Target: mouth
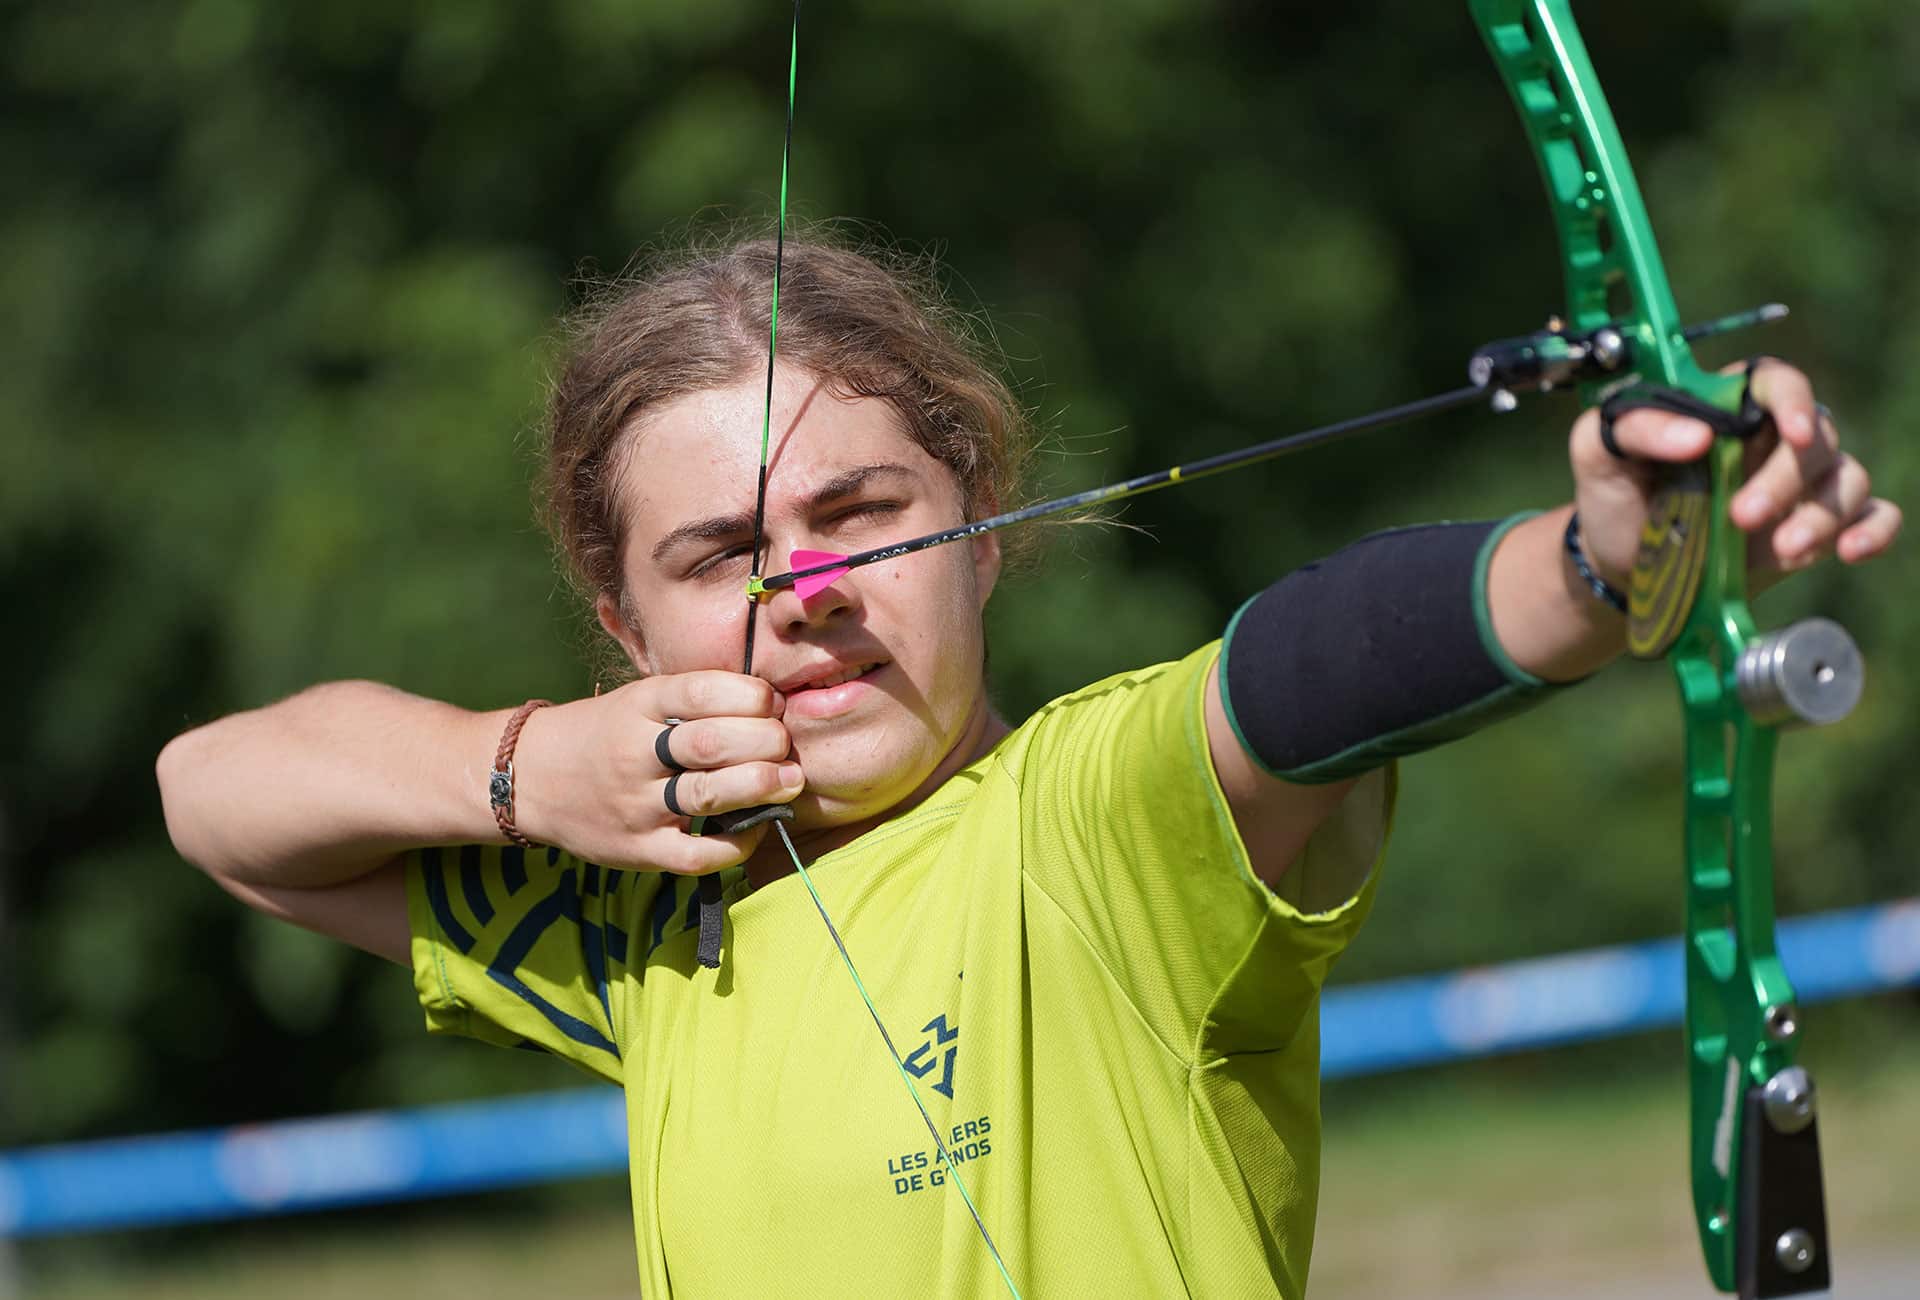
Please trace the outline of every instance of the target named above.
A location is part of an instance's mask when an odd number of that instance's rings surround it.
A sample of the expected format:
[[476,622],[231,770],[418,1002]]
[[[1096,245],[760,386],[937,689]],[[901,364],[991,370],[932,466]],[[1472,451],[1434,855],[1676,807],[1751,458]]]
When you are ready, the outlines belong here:
[[828,664],[800,673],[776,683],[776,687],[782,694],[790,696],[801,692],[827,689],[866,677],[884,665],[878,662],[850,665]]

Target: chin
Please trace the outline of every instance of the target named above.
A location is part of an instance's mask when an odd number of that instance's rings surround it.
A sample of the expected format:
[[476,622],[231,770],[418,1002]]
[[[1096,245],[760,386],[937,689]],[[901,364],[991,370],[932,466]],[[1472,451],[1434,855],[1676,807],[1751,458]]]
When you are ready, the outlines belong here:
[[837,762],[833,756],[817,756],[810,761],[806,751],[795,750],[807,776],[807,786],[794,805],[802,821],[818,825],[838,825],[882,815],[912,794],[937,765],[937,760],[922,762],[917,757],[888,764],[877,755],[862,754],[857,763]]

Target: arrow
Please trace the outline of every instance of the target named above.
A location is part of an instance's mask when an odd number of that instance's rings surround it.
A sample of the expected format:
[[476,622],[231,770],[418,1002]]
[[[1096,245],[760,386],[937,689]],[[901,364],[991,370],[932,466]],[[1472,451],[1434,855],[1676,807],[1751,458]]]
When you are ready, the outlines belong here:
[[[1550,350],[1566,358],[1565,372],[1548,381],[1535,371],[1524,384],[1496,368],[1462,388],[1080,492],[850,555],[795,549],[790,572],[750,580],[747,593],[752,600],[791,586],[805,600],[854,568],[887,561],[936,546],[973,537],[1037,519],[1110,505],[1157,490],[1268,461],[1312,447],[1492,398],[1495,411],[1511,410],[1512,398],[1505,385],[1548,390],[1567,380],[1630,371],[1634,356],[1631,343],[1605,359],[1591,345],[1588,333],[1571,339],[1578,347],[1569,351],[1569,337],[1556,326],[1524,338],[1504,341],[1501,355],[1528,356]],[[1779,320],[1788,313],[1783,305],[1771,304],[1686,327],[1685,338],[1698,339]]]

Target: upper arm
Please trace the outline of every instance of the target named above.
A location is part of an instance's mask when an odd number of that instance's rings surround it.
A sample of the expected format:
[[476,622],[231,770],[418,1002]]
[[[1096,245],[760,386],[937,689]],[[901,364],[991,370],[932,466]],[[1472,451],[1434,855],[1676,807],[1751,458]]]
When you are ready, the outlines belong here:
[[1266,773],[1246,750],[1229,720],[1221,692],[1218,671],[1207,675],[1205,710],[1207,741],[1215,772],[1254,870],[1267,885],[1274,886],[1305,849],[1312,836],[1357,785],[1359,777],[1315,786],[1291,783]]
[[411,963],[404,855],[399,855],[370,872],[340,884],[318,888],[282,888],[241,883],[215,873],[209,873],[226,892],[260,912],[344,942],[407,968]]
[[1056,701],[1034,715],[998,752],[997,768],[1017,790],[1021,869],[1035,934],[1057,916],[1062,952],[1090,952],[1104,980],[1176,1053],[1268,1050],[1291,1041],[1319,983],[1364,917],[1385,839],[1392,797],[1392,766],[1362,776],[1351,789],[1293,785],[1262,775],[1247,764],[1212,687],[1219,660],[1218,645],[1207,645],[1176,662],[1118,675]]

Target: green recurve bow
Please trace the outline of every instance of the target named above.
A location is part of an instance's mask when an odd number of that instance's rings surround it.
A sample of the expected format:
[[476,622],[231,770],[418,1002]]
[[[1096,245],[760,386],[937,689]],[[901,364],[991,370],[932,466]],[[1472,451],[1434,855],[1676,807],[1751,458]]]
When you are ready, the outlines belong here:
[[[1792,1295],[1828,1288],[1830,1268],[1812,1084],[1794,1059],[1799,1026],[1793,991],[1775,951],[1770,790],[1778,729],[1791,723],[1830,723],[1850,711],[1861,690],[1861,658],[1844,629],[1820,618],[1761,636],[1746,604],[1745,538],[1731,523],[1728,504],[1744,478],[1745,441],[1728,431],[1698,463],[1665,469],[1632,580],[1628,605],[1630,650],[1641,658],[1668,658],[1679,685],[1685,735],[1686,1037],[1689,1065],[1692,1191],[1706,1267],[1717,1288],[1753,1298]],[[758,574],[763,535],[757,518],[749,607],[806,577],[846,571],[1041,517],[1113,502],[1489,398],[1496,411],[1511,410],[1522,393],[1577,388],[1590,404],[1633,385],[1674,390],[1732,413],[1742,409],[1747,377],[1704,372],[1693,359],[1688,340],[1774,318],[1783,309],[1769,308],[1683,328],[1635,179],[1567,0],[1469,0],[1471,12],[1520,113],[1544,179],[1560,237],[1567,296],[1566,313],[1535,333],[1490,344],[1473,354],[1467,387],[1243,449],[764,579]],[[897,1067],[901,1059],[782,822],[774,823]],[[1018,1289],[955,1167],[954,1181],[1009,1294]],[[703,921],[702,961],[719,961],[718,901]],[[950,1167],[936,1127],[902,1065],[901,1078]],[[788,145],[791,129],[796,43],[788,64]],[[769,418],[777,325],[769,324]],[[783,151],[781,226],[784,235],[786,155]]]
[[[1630,648],[1640,658],[1666,656],[1676,676],[1685,720],[1686,1040],[1689,1064],[1692,1194],[1706,1267],[1716,1287],[1745,1296],[1793,1295],[1829,1287],[1829,1254],[1811,1082],[1794,1060],[1799,1024],[1792,987],[1775,951],[1770,797],[1778,726],[1832,721],[1848,713],[1861,690],[1861,662],[1852,641],[1836,623],[1814,618],[1766,636],[1756,635],[1746,601],[1745,539],[1728,518],[1729,501],[1743,481],[1743,441],[1721,435],[1703,461],[1669,472],[1644,535],[1629,595]],[[1567,357],[1546,363],[1548,385],[1571,378],[1591,402],[1626,382],[1658,384],[1736,411],[1745,378],[1702,371],[1688,346],[1633,172],[1566,0],[1470,0],[1473,16],[1516,105],[1537,158],[1559,232],[1566,283],[1566,316],[1556,329]]]

